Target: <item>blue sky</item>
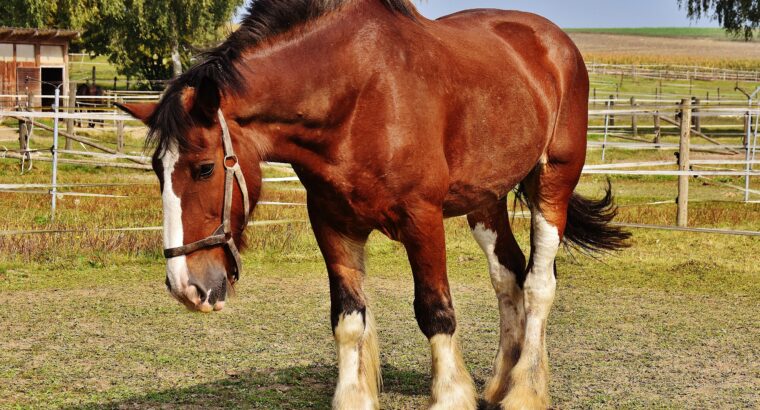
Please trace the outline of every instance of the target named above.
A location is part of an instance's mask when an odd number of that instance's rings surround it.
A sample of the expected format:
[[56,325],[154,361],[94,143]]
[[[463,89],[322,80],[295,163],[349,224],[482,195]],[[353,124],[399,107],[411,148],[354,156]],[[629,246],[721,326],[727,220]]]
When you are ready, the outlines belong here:
[[536,13],[548,18],[564,28],[623,27],[718,27],[717,22],[704,19],[698,22],[692,22],[687,18],[684,10],[679,9],[677,0],[502,0],[429,0],[425,2],[415,2],[422,14],[430,18],[437,17],[463,9],[481,7],[522,10]]
[[564,28],[624,27],[718,27],[718,22],[704,19],[695,23],[688,19],[684,11],[679,9],[677,0],[505,0],[432,0],[422,1],[416,0],[415,3],[422,14],[430,18],[435,18],[464,9],[481,7],[507,9],[514,9],[533,12],[545,16]]

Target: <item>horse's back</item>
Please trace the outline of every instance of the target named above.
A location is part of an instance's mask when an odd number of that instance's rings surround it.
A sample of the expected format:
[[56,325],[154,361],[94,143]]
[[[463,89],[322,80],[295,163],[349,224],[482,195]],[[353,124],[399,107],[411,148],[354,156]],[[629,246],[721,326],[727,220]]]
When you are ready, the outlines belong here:
[[496,36],[509,51],[514,59],[540,67],[572,71],[577,69],[584,63],[576,46],[567,34],[551,21],[543,17],[532,13],[510,10],[486,9],[474,9],[459,12],[436,20],[437,24],[458,30],[464,36],[471,35],[479,39],[482,44],[489,44],[484,38],[484,33],[490,33]]

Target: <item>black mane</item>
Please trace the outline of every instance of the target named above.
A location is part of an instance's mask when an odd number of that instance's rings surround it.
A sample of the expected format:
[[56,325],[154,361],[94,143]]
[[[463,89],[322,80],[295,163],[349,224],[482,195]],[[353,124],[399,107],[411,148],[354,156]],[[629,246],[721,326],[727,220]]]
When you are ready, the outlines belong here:
[[[193,124],[193,119],[187,112],[182,102],[182,92],[187,87],[195,87],[198,94],[206,98],[209,93],[221,94],[234,93],[243,87],[242,76],[233,63],[240,58],[244,50],[274,36],[288,31],[295,27],[334,11],[352,0],[252,0],[247,10],[247,15],[242,22],[240,28],[234,32],[220,45],[204,52],[199,57],[200,62],[170,82],[156,110],[148,121],[149,129],[146,145],[156,145],[157,153],[163,152],[171,142],[177,142],[181,148],[189,148],[185,136],[187,131]],[[409,0],[380,0],[389,10],[411,18],[415,17],[415,9]]]

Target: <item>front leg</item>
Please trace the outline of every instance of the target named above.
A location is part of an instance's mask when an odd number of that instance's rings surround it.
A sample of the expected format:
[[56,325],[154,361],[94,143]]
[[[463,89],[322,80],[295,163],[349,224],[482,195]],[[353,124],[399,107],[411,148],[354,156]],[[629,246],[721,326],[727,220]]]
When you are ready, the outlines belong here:
[[315,214],[310,206],[310,217],[315,234],[326,263],[329,276],[331,300],[331,321],[337,347],[339,375],[332,406],[335,410],[364,410],[377,409],[379,405],[378,397],[381,381],[378,343],[374,323],[367,307],[362,287],[364,276],[364,246],[369,234],[348,235],[337,232]]
[[402,222],[399,238],[404,245],[413,271],[415,286],[414,308],[419,327],[430,342],[432,358],[432,374],[431,409],[467,410],[476,408],[476,394],[473,382],[465,366],[455,338],[456,322],[446,271],[445,238],[442,210],[438,207],[420,206],[406,216]]

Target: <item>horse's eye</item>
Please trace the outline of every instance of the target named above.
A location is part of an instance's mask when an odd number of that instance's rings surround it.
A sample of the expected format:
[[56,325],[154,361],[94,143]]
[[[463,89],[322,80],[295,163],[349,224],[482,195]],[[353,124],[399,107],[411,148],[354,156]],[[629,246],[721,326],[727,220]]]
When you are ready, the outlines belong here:
[[199,169],[198,176],[200,179],[204,179],[209,178],[213,173],[214,169],[214,165],[215,164],[211,163],[209,164],[205,164],[201,165]]

